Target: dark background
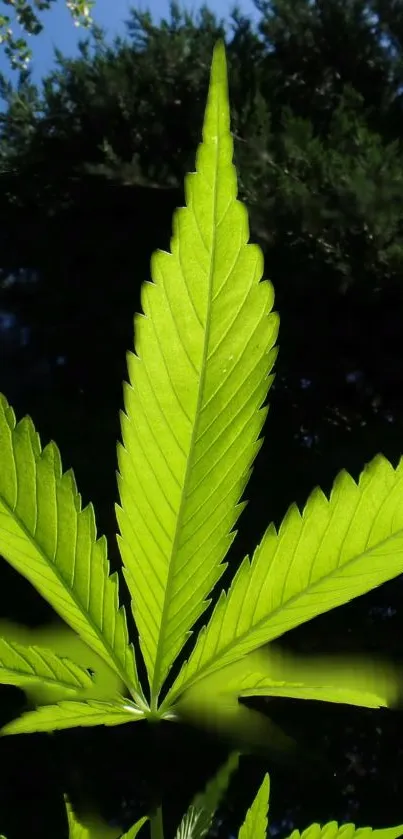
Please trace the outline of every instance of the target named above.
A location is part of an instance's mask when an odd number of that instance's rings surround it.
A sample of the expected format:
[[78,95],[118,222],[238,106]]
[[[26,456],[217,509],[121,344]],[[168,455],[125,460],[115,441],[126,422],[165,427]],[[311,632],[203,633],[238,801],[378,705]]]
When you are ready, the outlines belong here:
[[[279,352],[263,446],[246,493],[249,503],[239,522],[238,535],[229,557],[232,571],[259,540],[271,520],[278,525],[292,501],[302,506],[315,485],[328,492],[337,473],[345,467],[355,479],[372,456],[381,451],[396,466],[403,451],[403,197],[402,102],[403,80],[403,2],[355,0],[257,2],[262,19],[257,30],[235,11],[231,36],[226,38],[235,152],[241,196],[249,210],[251,239],[264,248],[265,276],[273,280],[280,319]],[[170,20],[154,27],[150,17],[132,11],[126,38],[108,46],[100,32],[94,32],[75,61],[56,55],[54,71],[39,90],[23,72],[15,89],[2,78],[0,87],[6,106],[0,126],[0,386],[19,417],[30,413],[44,443],[56,439],[65,468],[73,467],[84,503],[94,502],[99,532],[107,534],[112,569],[120,567],[115,537],[116,455],[126,350],[133,347],[133,313],[140,309],[140,285],[149,278],[150,255],[157,248],[169,249],[173,210],[183,203],[183,176],[194,168],[194,156],[200,137],[213,45],[224,34],[222,24],[204,7],[194,20],[173,6]],[[111,729],[103,728],[9,738],[0,741],[0,829],[7,837],[67,835],[61,795],[66,790],[77,805],[90,795],[107,819],[125,827],[162,799],[169,837],[193,794],[201,789],[227,755],[226,744],[198,732],[163,723],[156,734],[143,723]],[[275,700],[269,713],[302,744],[298,761],[280,764],[273,756],[243,758],[212,835],[234,836],[267,770],[271,773],[270,823],[273,835],[332,819],[377,827],[403,823],[403,717],[399,711],[373,711],[291,700]],[[402,656],[402,582],[400,578],[288,634],[286,641],[294,650],[377,652],[399,661]],[[5,562],[0,567],[0,616],[34,627],[51,621],[53,611]],[[0,693],[1,721],[17,715],[25,704],[23,692],[5,686]],[[333,771],[318,771],[302,758],[304,746],[315,747]]]

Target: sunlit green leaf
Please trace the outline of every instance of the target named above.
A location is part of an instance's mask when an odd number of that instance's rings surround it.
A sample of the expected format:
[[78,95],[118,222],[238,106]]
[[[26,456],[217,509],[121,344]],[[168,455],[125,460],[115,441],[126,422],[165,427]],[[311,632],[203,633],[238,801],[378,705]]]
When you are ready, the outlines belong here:
[[215,776],[208,784],[204,793],[197,795],[183,818],[176,834],[175,839],[202,839],[207,835],[213,820],[214,815],[219,805],[221,800],[227,789],[232,775],[238,765],[239,757],[238,753],[232,753],[227,762],[218,772]]
[[166,701],[171,703],[179,692],[199,678],[239,659],[246,654],[321,613],[343,604],[403,572],[403,458],[395,470],[383,456],[377,456],[362,472],[358,484],[344,471],[337,476],[329,501],[319,489],[314,490],[301,515],[295,504],[290,508],[277,534],[273,525],[268,528],[250,563],[248,557],[243,561],[227,594],[222,593],[209,623],[200,633],[193,651],[178,677]]
[[269,802],[270,786],[270,779],[268,774],[266,774],[259,790],[247,814],[244,822],[239,831],[238,839],[266,839],[267,821],[267,814]]
[[63,701],[54,705],[48,705],[26,713],[7,724],[1,729],[0,734],[5,735],[33,732],[58,730],[82,726],[86,727],[102,725],[112,726],[144,719],[144,715],[134,704],[123,700],[112,702],[89,700],[85,702],[75,701]]
[[65,801],[68,820],[69,834],[69,839],[135,839],[143,826],[148,820],[148,816],[142,817],[123,834],[119,834],[118,828],[109,826],[99,815],[92,812],[86,814],[85,819],[76,815],[66,795],[65,796]]
[[14,413],[4,397],[0,393],[0,553],[18,571],[28,579],[56,610],[107,663],[112,666],[141,702],[141,693],[135,666],[134,651],[129,643],[125,615],[118,603],[118,580],[116,574],[109,576],[109,565],[106,555],[106,542],[104,538],[97,540],[93,507],[89,506],[81,511],[81,501],[71,472],[62,473],[59,451],[54,443],[47,445],[43,451],[31,420],[27,417],[16,424]]
[[69,834],[69,839],[118,839],[119,834],[118,829],[107,824],[99,815],[91,813],[86,816],[85,820],[77,815],[70,803],[67,796],[64,796],[67,814]]
[[302,832],[294,830],[287,839],[396,839],[403,835],[403,825],[388,828],[378,829],[373,829],[369,827],[357,828],[351,823],[339,825],[334,821],[322,826],[316,823],[312,825]]
[[[119,675],[98,655],[66,624],[59,622],[37,628],[28,627],[5,620],[0,620],[0,636],[12,644],[34,645],[40,649],[46,648],[51,649],[60,657],[65,657],[84,668],[93,670],[93,677],[89,685],[80,696],[80,699],[113,699],[118,695],[124,693],[125,685]],[[37,705],[59,702],[63,698],[69,698],[67,691],[41,681],[40,683],[28,683],[24,684],[24,690],[30,701]]]
[[263,406],[272,379],[269,375],[275,360],[278,317],[271,313],[274,292],[269,282],[262,282],[263,258],[259,247],[250,244],[247,211],[237,199],[237,182],[230,128],[225,50],[222,41],[215,47],[203,135],[196,158],[196,172],[186,177],[186,208],[177,210],[174,219],[171,253],[157,251],[152,260],[152,283],[143,284],[141,301],[144,314],[135,318],[135,353],[128,356],[129,384],[125,387],[122,426],[123,446],[119,447],[119,483],[121,506],[117,510],[120,532],[119,542],[154,703],[171,666],[189,636],[189,631],[208,605],[207,597],[224,570],[222,562],[234,538],[234,525],[244,505],[238,503],[250,474],[251,466],[262,442],[258,439],[268,410]]
[[[217,671],[195,683],[191,695],[202,697],[208,694],[213,703],[220,694],[230,694],[237,697],[256,696],[286,697],[349,704],[368,708],[394,707],[400,704],[403,698],[403,673],[397,664],[368,656],[311,656],[296,654],[269,646]],[[186,691],[179,704],[180,708],[187,697]]]
[[76,690],[90,689],[92,685],[92,679],[88,672],[67,658],[59,658],[52,650],[31,646],[25,646],[9,642],[0,637],[0,683],[23,687],[39,681],[44,685],[59,688],[63,690]]
[[143,826],[148,820],[148,815],[139,819],[135,824],[130,827],[128,831],[123,834],[119,839],[135,839]]

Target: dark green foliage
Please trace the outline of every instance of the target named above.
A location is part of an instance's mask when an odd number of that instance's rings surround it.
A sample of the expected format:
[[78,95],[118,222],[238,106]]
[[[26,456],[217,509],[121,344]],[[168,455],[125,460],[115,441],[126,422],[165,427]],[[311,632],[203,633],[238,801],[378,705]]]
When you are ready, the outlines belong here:
[[[375,2],[328,0],[324,3],[305,0],[283,0],[270,4],[256,0],[262,16],[257,33],[249,21],[234,9],[228,51],[236,160],[240,173],[241,196],[249,202],[254,232],[266,246],[275,247],[275,264],[281,265],[281,273],[293,279],[293,265],[313,283],[326,272],[327,282],[344,289],[355,282],[376,288],[399,277],[403,259],[400,137],[402,68],[398,37],[402,3],[375,21]],[[223,34],[224,24],[203,6],[196,20],[173,4],[170,19],[156,28],[149,15],[132,10],[126,40],[118,39],[110,47],[98,29],[82,45],[80,58],[74,61],[56,53],[56,69],[46,79],[41,93],[31,84],[28,72],[22,75],[16,91],[3,84],[3,96],[8,101],[8,113],[4,116],[0,148],[3,172],[16,171],[15,200],[32,203],[53,214],[73,198],[74,181],[84,172],[100,174],[119,183],[176,187],[191,164],[202,114],[212,44]],[[381,40],[382,31],[393,33],[393,49]],[[12,185],[4,181],[6,197]]]

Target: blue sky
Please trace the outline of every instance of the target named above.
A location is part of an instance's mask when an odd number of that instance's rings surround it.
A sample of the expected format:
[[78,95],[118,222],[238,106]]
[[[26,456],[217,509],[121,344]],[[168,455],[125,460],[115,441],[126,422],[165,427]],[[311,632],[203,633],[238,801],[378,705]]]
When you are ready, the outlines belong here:
[[[65,55],[74,56],[77,51],[77,44],[86,32],[74,26],[71,16],[67,9],[65,0],[55,0],[52,9],[41,14],[41,19],[44,24],[44,31],[38,36],[29,37],[29,45],[33,53],[32,65],[33,79],[36,83],[52,69],[54,46],[58,47]],[[125,34],[124,21],[128,19],[130,7],[135,7],[145,11],[149,9],[155,22],[169,16],[169,0],[120,0],[96,0],[93,15],[94,20],[106,30],[108,40],[119,34]],[[228,20],[230,10],[234,4],[232,0],[215,0],[206,3],[218,18]],[[259,16],[251,0],[240,0],[239,4],[243,13],[256,20]],[[9,62],[0,48],[0,70],[9,77],[16,79],[17,75],[10,70]],[[202,4],[191,0],[180,4],[196,13]],[[19,35],[21,31],[16,24],[13,29],[15,35]]]

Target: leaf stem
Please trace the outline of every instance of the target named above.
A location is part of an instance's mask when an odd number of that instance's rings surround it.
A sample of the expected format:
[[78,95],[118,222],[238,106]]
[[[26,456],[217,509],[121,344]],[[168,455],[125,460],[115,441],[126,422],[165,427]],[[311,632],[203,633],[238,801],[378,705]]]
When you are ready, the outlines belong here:
[[163,823],[162,814],[162,808],[160,805],[153,813],[150,817],[151,839],[164,839]]

